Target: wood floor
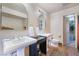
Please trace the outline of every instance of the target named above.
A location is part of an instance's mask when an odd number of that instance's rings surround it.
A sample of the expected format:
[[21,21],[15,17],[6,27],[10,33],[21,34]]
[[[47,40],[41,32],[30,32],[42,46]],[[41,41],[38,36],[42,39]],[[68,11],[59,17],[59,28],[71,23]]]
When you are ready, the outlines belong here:
[[[79,56],[79,52],[76,48],[72,47],[61,46],[56,48],[51,46],[49,47],[48,48],[47,55],[42,54],[38,56]],[[25,48],[25,56],[29,56],[29,48]]]
[[79,52],[76,48],[70,47],[66,47],[64,46],[56,48],[51,46],[47,48],[50,48],[48,49],[48,53],[47,56],[79,56]]

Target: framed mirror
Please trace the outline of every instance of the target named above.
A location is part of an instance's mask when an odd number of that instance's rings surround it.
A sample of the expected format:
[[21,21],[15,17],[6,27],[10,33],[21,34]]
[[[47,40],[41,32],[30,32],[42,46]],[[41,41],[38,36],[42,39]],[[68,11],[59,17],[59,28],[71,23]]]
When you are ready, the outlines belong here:
[[45,17],[45,16],[44,12],[39,9],[39,14],[40,12],[38,19],[39,30],[43,32],[44,32],[46,24]]

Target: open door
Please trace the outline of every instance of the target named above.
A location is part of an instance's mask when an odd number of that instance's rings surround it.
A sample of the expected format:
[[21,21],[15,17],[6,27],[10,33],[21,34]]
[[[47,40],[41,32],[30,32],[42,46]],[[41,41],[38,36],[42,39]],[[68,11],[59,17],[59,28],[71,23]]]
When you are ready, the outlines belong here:
[[75,47],[75,18],[73,14],[69,15],[67,15],[63,17],[63,43],[65,46],[74,47]]
[[78,15],[77,27],[77,45],[79,51],[79,17]]

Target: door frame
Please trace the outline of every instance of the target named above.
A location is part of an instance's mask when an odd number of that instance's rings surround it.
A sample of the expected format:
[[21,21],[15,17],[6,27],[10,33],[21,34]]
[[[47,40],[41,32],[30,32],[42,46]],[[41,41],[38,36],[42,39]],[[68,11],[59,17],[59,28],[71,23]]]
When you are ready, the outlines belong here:
[[[66,34],[67,36],[65,25],[66,27],[66,22],[65,18],[66,20],[65,16],[68,16],[66,15],[64,15],[63,18],[63,45],[67,46],[66,45],[67,41],[67,37]],[[75,44],[75,48],[77,48],[77,34],[76,36],[77,32],[76,31],[77,31],[77,27],[76,22],[77,24],[76,17],[77,19],[76,14],[73,13],[75,21]],[[73,14],[68,14],[68,15],[72,15]]]
[[67,37],[66,36],[66,31],[65,33],[66,29],[66,26],[65,28],[66,24],[65,16],[63,16],[63,44],[65,47],[67,40],[66,42]]
[[79,51],[79,30],[78,32],[79,28],[79,26],[78,28],[79,24],[78,21],[79,23],[79,15],[77,15],[77,47]]

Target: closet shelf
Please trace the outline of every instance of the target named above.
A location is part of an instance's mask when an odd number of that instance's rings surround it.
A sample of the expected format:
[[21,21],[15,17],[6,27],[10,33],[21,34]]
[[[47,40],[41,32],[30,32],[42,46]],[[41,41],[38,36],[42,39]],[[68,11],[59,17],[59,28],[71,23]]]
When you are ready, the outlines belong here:
[[4,30],[15,30],[13,28],[5,26],[1,26],[1,29]]

